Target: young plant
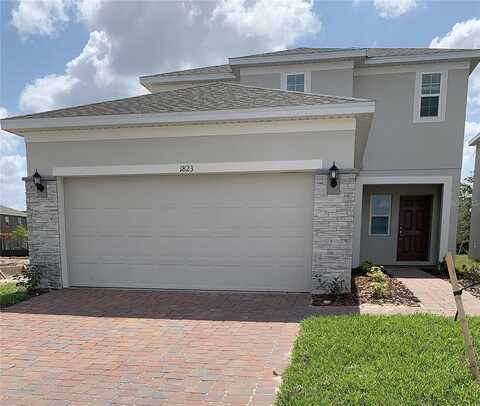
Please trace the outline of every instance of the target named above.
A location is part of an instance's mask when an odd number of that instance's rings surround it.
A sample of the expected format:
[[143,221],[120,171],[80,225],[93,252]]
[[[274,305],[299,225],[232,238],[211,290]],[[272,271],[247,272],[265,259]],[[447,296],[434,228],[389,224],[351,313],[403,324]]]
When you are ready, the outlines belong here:
[[367,274],[367,275],[372,281],[373,282],[381,283],[385,283],[387,279],[382,267],[378,266],[372,266]]
[[35,295],[40,293],[40,274],[36,266],[32,265],[28,265],[24,267],[21,273],[14,276],[17,281],[16,285],[19,287],[24,287],[29,295]]
[[371,287],[372,285],[373,293],[374,297],[379,298],[385,298],[387,294],[387,283],[385,282],[372,282]]

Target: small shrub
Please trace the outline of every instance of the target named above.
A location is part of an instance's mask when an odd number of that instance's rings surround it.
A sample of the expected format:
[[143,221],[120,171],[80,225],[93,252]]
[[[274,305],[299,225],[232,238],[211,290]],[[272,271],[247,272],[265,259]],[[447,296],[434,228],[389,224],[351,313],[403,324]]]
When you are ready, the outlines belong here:
[[374,263],[370,261],[366,260],[368,261],[363,261],[358,268],[354,269],[357,274],[362,276],[367,274],[370,270],[373,265],[374,267]]
[[40,288],[39,290],[40,282],[40,275],[36,266],[32,265],[29,265],[24,267],[23,271],[19,274],[15,275],[14,277],[17,281],[16,286],[25,288],[26,292],[30,295],[34,295],[40,293]]
[[381,283],[385,283],[387,279],[387,278],[383,271],[383,268],[379,266],[372,266],[367,274],[367,275],[372,281],[373,282]]
[[373,291],[373,295],[377,298],[385,298],[387,293],[387,289],[388,287],[386,282],[372,282],[371,286],[372,286]]

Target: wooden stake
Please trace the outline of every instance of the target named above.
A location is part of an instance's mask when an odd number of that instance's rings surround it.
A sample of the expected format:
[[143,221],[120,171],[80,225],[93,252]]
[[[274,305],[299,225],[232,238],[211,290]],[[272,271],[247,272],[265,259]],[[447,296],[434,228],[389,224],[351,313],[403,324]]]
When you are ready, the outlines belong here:
[[465,312],[462,299],[460,294],[454,294],[460,291],[460,289],[457,278],[452,254],[449,252],[446,257],[447,266],[458,313],[458,319],[460,323],[463,335],[467,355],[471,372],[475,379],[480,382],[480,372],[474,347],[472,338],[465,315]]

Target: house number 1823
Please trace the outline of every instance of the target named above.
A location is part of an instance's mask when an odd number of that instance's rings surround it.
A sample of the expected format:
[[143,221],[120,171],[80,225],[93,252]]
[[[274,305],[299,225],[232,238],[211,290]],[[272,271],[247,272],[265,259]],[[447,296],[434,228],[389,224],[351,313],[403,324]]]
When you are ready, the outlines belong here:
[[192,165],[180,165],[179,170],[179,172],[184,173],[190,173],[194,172],[194,166]]

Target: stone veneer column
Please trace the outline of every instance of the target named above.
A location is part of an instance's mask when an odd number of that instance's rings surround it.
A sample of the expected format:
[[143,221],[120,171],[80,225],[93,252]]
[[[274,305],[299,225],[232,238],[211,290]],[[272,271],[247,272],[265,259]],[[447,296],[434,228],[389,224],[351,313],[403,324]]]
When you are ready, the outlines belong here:
[[55,178],[51,177],[47,179],[42,179],[42,183],[46,189],[42,192],[38,191],[30,178],[25,179],[26,194],[27,200],[27,216],[30,264],[36,266],[41,276],[41,288],[54,289],[62,288],[61,261],[60,247],[59,218],[57,187],[57,182]]
[[314,199],[313,239],[312,274],[312,293],[326,293],[335,292],[339,290],[350,291],[351,287],[352,247],[355,194],[355,174],[340,174],[338,187],[339,191],[328,194],[329,184],[328,174],[315,174]]

